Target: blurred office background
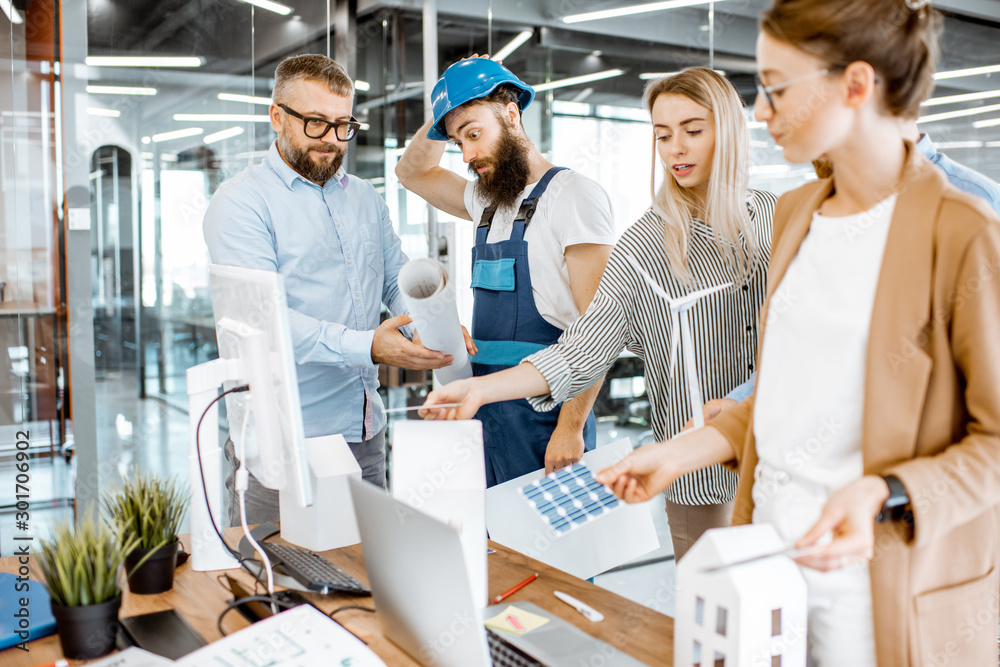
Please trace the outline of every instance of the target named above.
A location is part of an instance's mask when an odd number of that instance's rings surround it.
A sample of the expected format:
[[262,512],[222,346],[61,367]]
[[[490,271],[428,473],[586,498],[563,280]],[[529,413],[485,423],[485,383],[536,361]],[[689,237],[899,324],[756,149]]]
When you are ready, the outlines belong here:
[[[357,82],[356,115],[365,125],[348,153],[347,168],[383,193],[409,256],[440,256],[460,285],[468,285],[472,225],[430,212],[422,200],[400,188],[392,172],[402,150],[424,118],[425,79],[471,53],[501,53],[506,66],[539,91],[524,120],[532,139],[552,162],[579,170],[602,184],[611,195],[619,233],[640,216],[649,204],[653,136],[640,98],[646,80],[693,65],[711,66],[728,76],[747,103],[752,132],[752,186],[780,194],[815,177],[810,166],[786,164],[761,123],[752,122],[757,16],[768,0],[680,1],[649,11],[634,0],[440,0],[436,2],[342,0],[0,0],[0,464],[0,553],[9,556],[16,498],[14,458],[18,440],[29,442],[32,520],[40,533],[55,516],[74,516],[136,468],[186,476],[188,445],[185,369],[217,356],[201,220],[212,194],[224,180],[262,159],[274,137],[267,116],[274,67],[287,55],[316,51],[340,60]],[[1000,179],[1000,0],[941,0],[934,3],[947,14],[938,88],[924,109],[921,126],[951,158]],[[597,405],[603,443],[629,436],[634,445],[649,439],[641,360],[624,356],[614,366]],[[426,374],[383,368],[385,401],[395,406],[420,403],[430,380]],[[446,164],[468,177],[458,152],[449,148]],[[464,322],[470,321],[471,293],[461,301]]]

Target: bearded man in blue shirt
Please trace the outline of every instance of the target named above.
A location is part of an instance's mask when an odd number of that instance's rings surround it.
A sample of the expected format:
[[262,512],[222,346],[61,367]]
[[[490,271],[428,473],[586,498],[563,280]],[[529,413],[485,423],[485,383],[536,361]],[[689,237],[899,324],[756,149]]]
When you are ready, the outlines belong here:
[[[379,363],[413,369],[438,369],[451,363],[452,358],[408,340],[410,319],[397,288],[397,274],[407,258],[394,231],[385,202],[369,183],[343,171],[346,148],[361,126],[353,117],[354,85],[343,66],[328,57],[312,54],[288,57],[276,69],[269,120],[278,137],[261,163],[250,167],[223,184],[214,195],[204,219],[204,233],[213,263],[281,272],[284,278],[306,438],[342,433],[358,461],[365,481],[385,486],[385,412],[377,390]],[[248,523],[278,520],[278,495],[252,478],[246,495]],[[240,522],[233,485],[235,460],[231,439],[224,450],[231,465],[226,485],[230,492],[230,523]],[[378,324],[383,302],[394,317]]]

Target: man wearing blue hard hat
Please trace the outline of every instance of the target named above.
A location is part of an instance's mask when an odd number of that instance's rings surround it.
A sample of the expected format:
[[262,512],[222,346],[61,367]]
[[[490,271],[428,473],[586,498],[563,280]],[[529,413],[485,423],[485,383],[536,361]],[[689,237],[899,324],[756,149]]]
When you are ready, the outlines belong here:
[[[595,293],[616,237],[609,197],[600,185],[576,172],[551,165],[526,136],[521,115],[533,99],[535,91],[500,64],[487,58],[472,57],[451,65],[434,86],[432,97],[433,119],[419,129],[395,169],[401,184],[444,212],[478,223],[473,251],[472,287],[474,292],[472,334],[479,351],[472,359],[474,375],[483,375],[517,365],[525,356],[557,342],[562,333],[585,311]],[[483,423],[488,485],[497,484],[544,467],[547,473],[579,460],[585,450],[595,447],[596,435],[592,406],[600,387],[599,382],[583,394],[548,413],[536,413],[524,399],[486,405],[476,415]],[[455,141],[475,178],[471,181],[439,165],[448,140]]]

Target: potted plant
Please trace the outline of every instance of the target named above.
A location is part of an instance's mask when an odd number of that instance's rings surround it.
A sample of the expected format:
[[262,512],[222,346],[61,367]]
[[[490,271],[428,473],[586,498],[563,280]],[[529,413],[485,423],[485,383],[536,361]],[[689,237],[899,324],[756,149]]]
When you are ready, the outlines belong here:
[[160,593],[172,588],[177,555],[180,545],[176,535],[187,506],[188,495],[180,484],[173,480],[166,480],[154,475],[141,475],[133,479],[126,480],[122,488],[104,495],[104,507],[108,520],[123,535],[134,536],[137,540],[135,547],[126,556],[125,565],[131,592],[142,594]]
[[51,598],[51,605],[64,655],[72,659],[87,659],[99,657],[108,653],[115,647],[118,614],[121,603],[121,591],[117,578],[126,554],[136,546],[137,538],[121,536],[103,523],[89,516],[75,527],[67,521],[56,524],[50,537],[40,539],[40,551],[37,560]]

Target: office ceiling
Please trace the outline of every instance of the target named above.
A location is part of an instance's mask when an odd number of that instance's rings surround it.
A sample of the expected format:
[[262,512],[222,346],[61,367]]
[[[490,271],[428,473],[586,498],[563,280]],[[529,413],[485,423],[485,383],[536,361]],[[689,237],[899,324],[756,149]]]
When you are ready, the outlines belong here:
[[[88,54],[93,55],[198,55],[205,64],[196,70],[135,70],[127,68],[88,68],[93,83],[134,85],[152,80],[165,94],[140,102],[143,124],[155,132],[170,128],[174,111],[246,113],[246,107],[219,101],[207,92],[218,90],[269,95],[268,80],[277,61],[289,53],[326,50],[328,20],[336,5],[314,0],[282,0],[295,9],[290,16],[281,16],[235,0],[162,0],[138,3],[131,0],[88,0]],[[573,24],[563,23],[563,15],[633,5],[635,0],[438,0],[439,26],[437,37],[440,69],[472,52],[498,49],[522,29],[534,29],[533,37],[504,62],[530,84],[619,67],[627,72],[622,76],[552,92],[556,99],[578,99],[588,87],[587,102],[638,107],[641,94],[640,72],[674,71],[685,66],[709,63],[709,9],[700,6]],[[421,2],[414,0],[378,1],[358,0],[358,77],[383,83],[388,90],[422,80]],[[948,13],[940,71],[1000,63],[1000,0],[941,0],[934,3]],[[769,0],[728,0],[715,3],[714,66],[726,71],[745,98],[752,102],[756,19]],[[961,78],[940,83],[937,95],[1000,89],[1000,75]],[[401,57],[388,64],[382,59],[382,39],[399,40]],[[358,101],[372,107],[385,93],[376,85]],[[398,16],[397,32],[383,36],[382,18]],[[969,107],[997,102],[988,100],[965,103]],[[420,103],[418,88],[412,103]]]

